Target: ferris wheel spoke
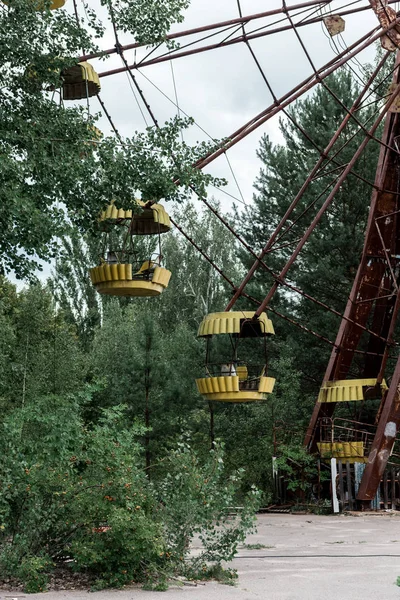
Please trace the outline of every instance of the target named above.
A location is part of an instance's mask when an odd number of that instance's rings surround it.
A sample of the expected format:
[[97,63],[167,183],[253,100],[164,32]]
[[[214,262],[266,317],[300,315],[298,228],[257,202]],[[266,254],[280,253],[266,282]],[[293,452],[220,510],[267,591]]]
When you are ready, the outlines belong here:
[[[216,29],[224,28],[251,22],[260,19],[281,14],[283,13],[282,7],[270,10],[243,16],[236,18],[213,23],[199,27],[186,30],[166,35],[165,40],[173,40]],[[309,0],[309,1],[289,6],[288,10],[292,11],[315,7],[316,6],[324,6],[332,2],[332,0]],[[117,49],[114,47],[102,51],[81,56],[79,60],[84,61],[110,54],[117,53]],[[142,43],[137,42],[122,46],[123,51],[147,46],[147,43]],[[389,0],[390,4],[398,0]]]
[[[234,132],[226,138],[226,141],[222,147],[207,155],[203,158],[198,160],[195,166],[202,169],[209,164],[229,148],[232,147],[274,116],[280,112],[318,84],[321,79],[325,78],[334,72],[341,66],[347,62],[350,58],[369,46],[380,37],[380,33],[370,38],[371,33],[377,31],[374,29],[352,45],[348,50],[337,57],[337,61],[330,61],[318,70],[316,75],[310,76],[267,108]],[[363,42],[359,48],[353,49],[361,42]],[[346,52],[350,52],[348,56],[346,58]]]

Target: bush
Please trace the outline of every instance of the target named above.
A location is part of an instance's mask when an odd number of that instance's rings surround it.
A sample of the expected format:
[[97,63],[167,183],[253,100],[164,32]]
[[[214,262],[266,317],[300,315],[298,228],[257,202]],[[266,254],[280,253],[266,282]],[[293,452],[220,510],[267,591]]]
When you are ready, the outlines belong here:
[[313,492],[313,489],[319,478],[320,483],[330,478],[329,474],[325,472],[318,473],[318,468],[315,456],[307,452],[305,448],[299,444],[294,444],[286,446],[282,445],[279,449],[279,456],[276,462],[279,472],[284,475],[288,490],[294,493],[299,503],[306,503],[311,502],[315,504],[317,500]]
[[[254,524],[254,512],[260,495],[254,489],[250,492],[243,508],[231,514],[241,473],[225,478],[221,448],[215,447],[203,465],[187,444],[181,444],[164,461],[156,483],[151,483],[146,475],[141,444],[145,431],[139,423],[127,426],[126,411],[122,406],[104,410],[98,425],[88,428],[80,415],[91,394],[82,394],[65,398],[47,397],[7,415],[0,429],[0,452],[4,458],[0,466],[0,571],[25,583],[25,592],[45,591],[48,576],[53,564],[69,558],[74,569],[92,574],[97,589],[110,586],[120,587],[132,581],[141,582],[154,589],[164,589],[170,576],[193,574],[207,562],[218,564],[233,557],[239,544]],[[198,556],[190,556],[190,544],[197,537],[204,547]]]
[[[247,533],[253,529],[255,522],[255,511],[259,508],[260,493],[253,488],[246,496],[241,508],[236,507],[236,497],[243,471],[227,476],[224,469],[223,448],[217,444],[210,453],[205,463],[201,462],[188,445],[182,443],[168,456],[167,473],[159,487],[162,499],[162,517],[165,528],[166,542],[170,550],[172,561],[179,565],[187,557],[186,567],[188,571],[204,567],[205,563],[219,564],[223,561],[231,561],[237,551],[238,544],[244,541]],[[196,556],[190,557],[190,549],[192,542],[197,539],[201,543],[202,549]]]

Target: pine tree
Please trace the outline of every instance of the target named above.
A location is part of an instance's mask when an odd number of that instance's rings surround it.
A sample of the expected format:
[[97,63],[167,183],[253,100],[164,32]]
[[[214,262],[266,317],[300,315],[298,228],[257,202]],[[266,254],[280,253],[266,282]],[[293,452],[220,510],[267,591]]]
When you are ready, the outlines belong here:
[[[287,277],[288,282],[342,313],[358,264],[363,242],[365,225],[370,201],[371,186],[351,174],[344,182],[330,207],[313,233]],[[265,135],[261,140],[258,155],[263,165],[255,184],[254,205],[239,215],[242,232],[248,243],[257,251],[263,247],[319,157],[319,152],[290,120],[280,120],[280,129],[285,143],[276,145]],[[354,121],[350,121],[344,136],[340,137],[334,148],[338,152],[335,158],[311,184],[288,222],[292,227],[277,245],[291,244],[267,255],[266,262],[276,273],[281,270],[308,224],[325,199],[341,169],[337,167],[348,163],[363,138],[363,133]],[[283,345],[291,350],[294,368],[301,373],[302,383],[299,403],[306,397],[317,392],[331,348],[328,344],[271,315],[274,320],[277,335],[272,345],[272,369]],[[324,87],[320,85],[312,95],[296,102],[289,112],[292,117],[320,149],[324,149],[347,113]],[[335,339],[339,318],[308,300],[281,286],[271,304],[306,327],[331,340]],[[347,70],[340,70],[327,80],[329,87],[346,106],[350,107],[359,93],[359,88],[352,75]],[[371,141],[362,157],[356,164],[354,172],[369,181],[373,181],[379,145]],[[264,298],[273,281],[260,267],[248,289],[259,298]],[[357,118],[367,125],[376,107],[368,106],[357,112]],[[254,261],[243,253],[241,258],[247,268]]]

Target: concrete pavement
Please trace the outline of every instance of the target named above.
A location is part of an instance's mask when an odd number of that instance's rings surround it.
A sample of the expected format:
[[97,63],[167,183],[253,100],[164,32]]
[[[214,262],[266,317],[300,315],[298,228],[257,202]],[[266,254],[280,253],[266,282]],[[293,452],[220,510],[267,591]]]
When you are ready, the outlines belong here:
[[375,600],[379,598],[386,600],[400,600],[400,588],[395,585],[396,579],[400,574],[400,513],[392,515],[387,513],[382,515],[354,516],[273,515],[261,515],[258,519],[258,533],[248,537],[246,544],[257,544],[265,546],[256,550],[244,546],[230,566],[237,569],[239,578],[235,587],[210,582],[196,587],[172,587],[166,592],[147,592],[135,587],[118,591],[105,591],[93,593],[82,591],[51,592],[31,595],[0,591],[0,600],[28,598],[34,600],[162,600],[220,600]]

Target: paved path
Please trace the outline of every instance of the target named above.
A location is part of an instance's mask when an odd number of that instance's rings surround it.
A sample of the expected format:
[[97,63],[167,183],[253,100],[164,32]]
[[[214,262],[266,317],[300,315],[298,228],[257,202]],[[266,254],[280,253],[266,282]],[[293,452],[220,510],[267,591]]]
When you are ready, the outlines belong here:
[[165,593],[144,591],[134,588],[117,591],[106,591],[94,593],[69,591],[30,595],[0,591],[0,599],[24,598],[35,600],[163,600],[278,600],[393,600],[400,600],[400,588],[395,585],[396,578],[400,575],[400,516],[387,514],[372,516],[321,516],[261,515],[258,521],[258,533],[249,537],[247,544],[262,544],[267,547],[257,549],[242,548],[231,566],[238,570],[239,578],[236,588],[212,582],[195,587],[171,588]]

